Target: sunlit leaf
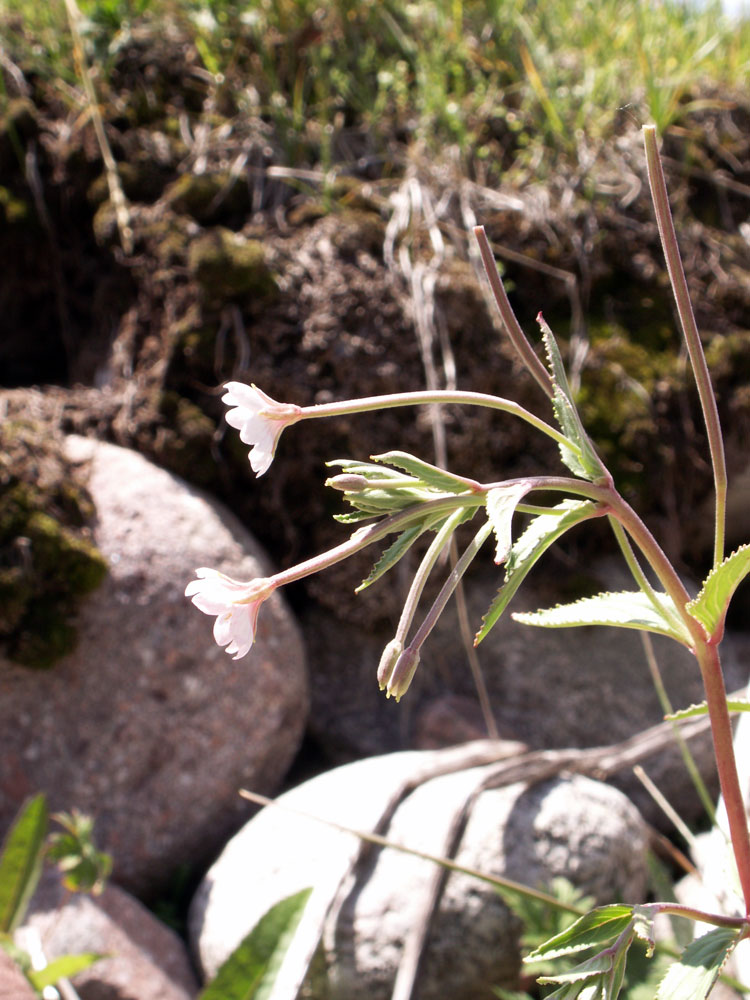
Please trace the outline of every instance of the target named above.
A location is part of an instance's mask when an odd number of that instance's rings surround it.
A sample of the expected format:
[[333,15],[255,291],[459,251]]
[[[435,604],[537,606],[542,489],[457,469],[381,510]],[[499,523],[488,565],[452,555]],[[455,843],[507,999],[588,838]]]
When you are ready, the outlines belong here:
[[424,525],[418,524],[406,529],[398,535],[394,542],[384,551],[370,573],[356,589],[357,593],[369,586],[382,576],[397,563],[426,529]]
[[571,968],[549,976],[541,976],[536,980],[540,985],[550,984],[560,984],[578,982],[600,976],[612,970],[613,956],[606,952],[602,952]]
[[738,585],[750,572],[750,544],[743,546],[730,555],[717,567],[710,572],[698,596],[686,606],[689,613],[703,625],[709,635],[717,641],[723,636],[725,616],[732,597]]
[[631,922],[634,907],[623,904],[613,904],[593,909],[581,917],[569,927],[540,946],[524,958],[524,962],[533,962],[543,958],[552,958],[576,953],[586,949],[605,945],[620,935]]
[[88,968],[105,956],[94,953],[83,953],[74,955],[65,955],[51,961],[41,970],[27,970],[26,975],[36,990],[40,992],[47,987],[55,985],[60,979],[72,977]]
[[742,936],[742,930],[727,928],[716,928],[692,942],[684,951],[679,961],[671,965],[656,994],[656,1000],[702,1000],[707,996],[719,977],[721,970],[729,955]]
[[220,967],[216,976],[199,995],[199,1000],[266,1000],[270,995],[276,976],[299,923],[312,890],[306,889],[278,902],[261,919]]
[[[708,707],[705,701],[698,704],[694,704],[685,708],[666,715],[664,718],[670,721],[676,721],[708,714]],[[750,711],[750,702],[746,699],[727,699],[727,707],[729,712],[746,712]]]
[[521,499],[530,491],[531,485],[526,480],[502,485],[488,491],[486,499],[487,513],[492,526],[496,541],[495,563],[499,565],[505,561],[512,546],[512,519],[516,508]]
[[661,613],[643,591],[632,592],[604,593],[568,604],[533,612],[513,613],[513,619],[524,624],[550,628],[598,625],[631,628],[665,635],[690,646],[690,638],[686,631],[675,627],[674,606],[667,594],[655,594],[656,598],[663,609]]
[[606,470],[596,453],[583,425],[574,402],[561,356],[554,335],[540,313],[537,320],[541,328],[554,388],[553,403],[554,412],[563,433],[575,446],[576,450],[560,444],[562,462],[576,475],[591,481],[607,476]]
[[459,477],[406,453],[398,451],[392,451],[381,455],[372,456],[373,461],[387,464],[403,470],[434,489],[449,493],[465,492],[467,488],[467,482]]
[[589,501],[566,500],[552,509],[553,513],[539,515],[532,520],[528,527],[512,546],[506,561],[506,581],[494,599],[483,619],[483,623],[474,640],[475,645],[482,641],[498,621],[523,581],[543,553],[564,533],[577,524],[595,515],[597,511],[596,505]]
[[40,793],[25,804],[6,837],[0,857],[0,931],[11,933],[21,921],[40,877],[48,825],[48,812],[44,795]]

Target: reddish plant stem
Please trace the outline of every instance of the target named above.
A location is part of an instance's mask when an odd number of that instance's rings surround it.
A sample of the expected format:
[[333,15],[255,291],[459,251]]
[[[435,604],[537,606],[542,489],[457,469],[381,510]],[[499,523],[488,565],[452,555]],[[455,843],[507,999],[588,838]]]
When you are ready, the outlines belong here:
[[704,640],[695,650],[701,671],[709,713],[715,755],[721,790],[726,810],[730,834],[741,887],[745,903],[745,913],[750,917],[750,838],[746,812],[738,775],[725,685],[717,645]]

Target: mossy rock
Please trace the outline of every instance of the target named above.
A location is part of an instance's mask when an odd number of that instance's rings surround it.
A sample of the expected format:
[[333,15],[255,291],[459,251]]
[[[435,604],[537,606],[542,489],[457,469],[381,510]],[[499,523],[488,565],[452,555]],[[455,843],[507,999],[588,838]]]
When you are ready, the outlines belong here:
[[9,225],[20,225],[28,222],[33,218],[33,214],[30,204],[24,199],[15,195],[12,191],[5,187],[0,186],[0,219]]
[[159,463],[199,486],[210,487],[216,480],[216,463],[212,448],[216,427],[213,421],[197,406],[174,391],[164,391],[161,396],[159,410],[165,422],[157,434],[155,440],[155,457]]
[[632,340],[624,329],[615,324],[603,323],[592,328],[590,348],[577,401],[584,424],[597,443],[607,464],[623,488],[643,490],[644,461],[657,445],[659,438],[659,417],[655,409],[655,400],[671,398],[684,392],[686,387],[685,367],[676,351],[645,346]]
[[247,215],[251,208],[247,187],[240,178],[225,172],[198,175],[188,173],[184,174],[168,186],[164,194],[165,201],[175,212],[187,214],[202,224],[209,224],[237,214]]
[[188,257],[188,266],[207,298],[212,301],[250,297],[264,299],[273,298],[277,289],[276,282],[266,262],[263,244],[256,240],[247,240],[242,236],[222,227],[216,227],[202,233],[190,246]]
[[28,98],[19,97],[8,100],[0,117],[0,166],[6,171],[15,160],[16,169],[21,166],[27,142],[39,133],[39,121],[37,112],[33,104]]
[[86,527],[95,510],[79,474],[64,457],[61,438],[45,424],[9,417],[0,428],[0,646],[8,659],[31,667],[48,668],[74,648],[76,639],[75,613],[81,599],[100,585],[107,572],[107,562],[93,543]]
[[358,252],[363,251],[377,257],[381,257],[385,236],[385,222],[378,213],[357,208],[343,210],[338,216],[339,222],[331,240],[344,256],[354,258]]

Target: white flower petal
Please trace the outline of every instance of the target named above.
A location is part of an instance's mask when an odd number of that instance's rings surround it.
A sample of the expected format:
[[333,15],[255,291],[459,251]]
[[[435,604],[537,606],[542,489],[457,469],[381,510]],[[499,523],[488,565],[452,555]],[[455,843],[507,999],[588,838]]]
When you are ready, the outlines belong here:
[[213,632],[216,643],[226,648],[226,652],[238,659],[246,655],[253,645],[260,606],[276,587],[272,579],[260,578],[246,582],[237,581],[215,570],[202,568],[196,571],[198,578],[187,585],[186,594],[202,612],[216,616]]
[[240,439],[251,448],[249,456],[252,468],[258,476],[262,475],[271,465],[279,438],[284,428],[301,417],[301,408],[295,405],[279,403],[256,387],[237,382],[229,382],[225,386],[226,391],[222,399],[229,408],[225,418],[228,424],[240,431]]

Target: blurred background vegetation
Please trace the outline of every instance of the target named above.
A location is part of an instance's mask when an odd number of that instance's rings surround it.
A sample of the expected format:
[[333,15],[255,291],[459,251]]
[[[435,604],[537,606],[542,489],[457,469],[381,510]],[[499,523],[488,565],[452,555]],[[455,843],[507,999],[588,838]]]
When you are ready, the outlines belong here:
[[[330,162],[350,134],[367,132],[370,155],[391,159],[395,146],[455,150],[464,170],[485,184],[510,171],[542,177],[564,158],[579,162],[588,145],[604,142],[621,128],[623,118],[654,122],[659,130],[680,126],[700,104],[726,102],[727,94],[746,86],[750,61],[750,25],[725,16],[718,1],[696,7],[670,0],[540,0],[232,0],[78,0],[98,87],[105,87],[119,51],[129,43],[135,24],[173,22],[191,39],[217,89],[217,101],[231,102],[238,112],[266,122],[290,166]],[[79,82],[63,0],[2,0],[0,22],[5,49],[41,77],[55,81],[61,100],[71,100]]]

